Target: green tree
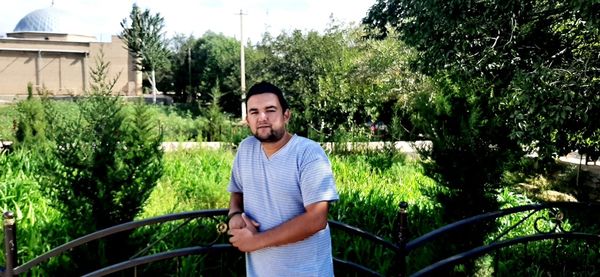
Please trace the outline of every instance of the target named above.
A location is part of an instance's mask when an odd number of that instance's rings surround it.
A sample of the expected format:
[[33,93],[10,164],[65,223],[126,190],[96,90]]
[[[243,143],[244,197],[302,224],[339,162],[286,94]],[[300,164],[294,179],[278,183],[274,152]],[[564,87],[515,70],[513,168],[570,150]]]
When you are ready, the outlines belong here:
[[386,36],[389,26],[399,30],[402,40],[419,51],[419,58],[415,60],[415,67],[431,76],[449,69],[460,84],[479,78],[489,86],[490,112],[486,117],[500,117],[505,119],[510,138],[525,146],[527,151],[535,150],[542,158],[551,158],[557,154],[564,154],[575,149],[589,148],[591,140],[598,149],[598,131],[600,124],[596,119],[600,111],[600,96],[596,93],[600,85],[599,71],[600,58],[597,54],[600,50],[600,3],[596,1],[582,1],[578,0],[562,1],[444,1],[428,0],[424,1],[405,0],[401,1],[378,1],[370,10],[364,21],[381,36]]
[[217,83],[211,91],[210,95],[212,99],[207,108],[203,110],[204,117],[208,120],[207,133],[207,137],[208,141],[227,141],[228,139],[225,134],[226,131],[231,128],[229,125],[229,121],[226,115],[222,112],[221,107],[220,101],[224,93],[218,90],[219,84],[218,80]]
[[422,76],[408,71],[407,60],[413,53],[399,41],[391,38],[381,41],[373,39],[363,39],[364,33],[361,27],[343,25],[332,20],[331,24],[322,34],[317,31],[284,33],[274,38],[267,35],[256,47],[256,52],[260,53],[249,65],[252,79],[264,79],[271,80],[283,88],[296,115],[292,118],[291,127],[295,132],[320,140],[348,139],[338,137],[340,133],[365,133],[369,130],[364,126],[365,122],[382,120],[389,124],[396,115],[392,108],[404,109],[406,105],[399,105],[407,95],[408,87],[421,86]]
[[[427,166],[428,173],[450,188],[452,197],[445,202],[446,220],[453,220],[494,208],[494,201],[491,194],[499,184],[502,172],[510,163],[517,160],[527,152],[535,150],[542,159],[551,159],[554,155],[585,147],[584,139],[598,133],[599,122],[590,116],[598,117],[600,102],[598,98],[598,75],[600,38],[598,31],[598,1],[466,1],[410,0],[388,1],[380,0],[373,5],[364,21],[372,31],[372,37],[386,37],[394,29],[406,44],[416,49],[418,54],[412,63],[413,68],[433,78],[432,91],[421,91],[415,99],[414,121],[433,142],[433,147],[425,154],[434,161]],[[464,236],[476,241],[482,239],[480,232]]]
[[240,115],[240,101],[241,97],[240,90],[240,47],[239,42],[232,38],[227,37],[221,34],[216,34],[212,32],[206,32],[198,41],[196,46],[200,70],[199,73],[199,90],[201,94],[199,98],[205,103],[213,102],[211,94],[213,88],[218,89],[222,94],[220,98],[221,107],[223,107],[223,111],[232,114]]
[[197,60],[192,58],[192,54],[197,51],[193,49],[197,39],[192,36],[188,36],[181,34],[177,34],[169,40],[169,49],[172,54],[170,57],[170,67],[161,82],[159,82],[159,86],[175,92],[175,100],[181,102],[190,102],[196,98],[197,89],[200,79],[198,75],[199,68],[197,65]]
[[[93,84],[87,96],[77,101],[78,115],[73,119],[66,117],[48,101],[46,107],[52,122],[48,137],[53,141],[45,156],[44,170],[41,175],[41,183],[57,209],[62,213],[67,234],[71,238],[75,238],[103,228],[133,220],[138,213],[162,174],[162,164],[163,154],[160,146],[162,138],[148,109],[142,103],[135,105],[132,112],[127,111],[122,99],[113,95],[112,90],[117,79],[111,80],[105,79],[109,64],[98,57],[96,61],[97,68],[91,70]],[[79,275],[103,265],[119,261],[127,257],[127,234],[114,236],[104,241],[90,244],[72,253],[70,267],[66,272]]]
[[153,103],[156,103],[157,83],[155,74],[157,70],[168,65],[168,59],[169,53],[163,30],[164,26],[164,18],[158,13],[152,15],[148,9],[142,12],[136,4],[134,4],[129,17],[131,24],[127,19],[123,19],[121,23],[123,30],[119,37],[124,40],[129,51],[136,59],[136,63],[138,70],[145,72],[152,87],[153,99]]
[[[241,93],[240,88],[240,46],[238,40],[208,31],[199,38],[189,37],[178,35],[170,42],[173,53],[171,60],[172,67],[171,82],[175,91],[190,91],[185,100],[189,102],[193,100],[198,101],[201,106],[205,106],[212,102],[211,90],[217,86],[223,94],[220,101],[223,112],[231,114],[240,114]],[[255,51],[251,46],[247,46],[246,57],[252,57]]]

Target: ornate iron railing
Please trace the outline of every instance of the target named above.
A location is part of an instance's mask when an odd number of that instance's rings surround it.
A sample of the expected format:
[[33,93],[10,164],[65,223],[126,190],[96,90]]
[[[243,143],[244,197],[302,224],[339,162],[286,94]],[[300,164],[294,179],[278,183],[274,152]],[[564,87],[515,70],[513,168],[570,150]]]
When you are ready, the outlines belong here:
[[[413,251],[438,238],[443,235],[480,222],[496,220],[501,217],[526,212],[528,213],[514,224],[499,231],[497,236],[487,244],[447,257],[417,271],[411,276],[429,276],[439,271],[508,246],[542,240],[573,239],[592,241],[600,241],[600,234],[580,232],[573,230],[565,230],[563,224],[566,220],[564,210],[590,211],[600,215],[600,203],[584,203],[560,202],[528,205],[515,207],[473,216],[439,228],[408,242],[408,227],[407,204],[402,202],[397,215],[397,235],[395,243],[345,223],[330,220],[329,224],[332,229],[342,230],[350,235],[364,238],[394,253],[398,275],[405,276],[407,272],[406,259]],[[32,268],[52,258],[81,245],[118,233],[146,226],[178,220],[185,220],[173,230],[165,234],[127,260],[89,273],[84,276],[102,276],[153,262],[185,256],[209,253],[220,253],[237,250],[229,244],[215,244],[217,239],[205,245],[176,249],[149,255],[144,255],[152,246],[194,219],[201,218],[211,218],[217,222],[217,232],[222,235],[228,227],[217,217],[225,217],[227,213],[226,209],[196,211],[165,215],[142,220],[125,223],[94,232],[59,246],[21,265],[17,264],[16,224],[13,213],[8,212],[4,213],[4,237],[6,266],[2,272],[4,276],[13,276],[25,273]],[[350,261],[334,258],[335,268],[346,268],[363,276],[381,276],[381,274],[365,266]],[[535,215],[534,228],[537,233],[513,238],[505,239],[510,232]],[[543,231],[539,225],[543,220],[551,222],[552,228]],[[549,210],[548,215],[538,213],[543,210]]]
[[[412,274],[411,276],[429,276],[439,274],[440,270],[448,269],[465,261],[485,255],[506,247],[518,244],[526,244],[533,241],[565,239],[572,239],[600,242],[600,233],[593,233],[579,232],[575,230],[565,230],[563,226],[566,219],[564,210],[575,210],[581,212],[590,212],[593,214],[600,215],[600,203],[558,202],[548,202],[550,203],[535,204],[520,206],[487,213],[478,215],[461,220],[432,231],[417,238],[406,244],[405,251],[406,255],[427,243],[439,238],[443,235],[482,222],[496,220],[501,217],[524,212],[529,212],[514,224],[505,228],[504,230],[500,230],[498,235],[487,244],[464,251],[438,261]],[[512,238],[504,239],[509,233],[529,219],[537,215],[534,219],[534,229],[537,233]],[[549,221],[553,227],[548,230],[541,229],[540,224],[543,221]],[[539,213],[544,210],[548,210],[548,215]]]
[[[127,260],[119,263],[102,268],[84,275],[85,276],[103,276],[142,265],[178,257],[211,253],[219,253],[238,250],[229,244],[214,244],[216,240],[205,245],[178,249],[142,256],[156,243],[196,218],[212,218],[218,221],[217,217],[225,217],[228,209],[218,209],[216,210],[203,210],[165,215],[121,224],[98,231],[81,237],[57,247],[21,265],[17,265],[16,224],[13,213],[8,212],[4,213],[6,267],[3,276],[16,276],[27,272],[34,267],[78,246],[119,233],[150,225],[159,224],[171,221],[180,220],[185,220],[170,232],[162,236]],[[392,250],[397,250],[397,246],[381,238],[355,227],[336,221],[329,221],[330,226],[373,241],[379,243]],[[334,264],[338,267],[348,268],[362,276],[381,276],[377,272],[362,265],[334,257]],[[217,231],[222,235],[228,228],[222,220],[217,226]]]

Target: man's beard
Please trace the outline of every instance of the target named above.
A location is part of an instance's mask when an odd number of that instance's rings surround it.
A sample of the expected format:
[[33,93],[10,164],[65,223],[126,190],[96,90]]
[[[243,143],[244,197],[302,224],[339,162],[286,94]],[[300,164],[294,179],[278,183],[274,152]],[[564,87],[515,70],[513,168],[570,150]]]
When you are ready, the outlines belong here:
[[285,129],[275,130],[276,129],[271,129],[269,133],[265,136],[259,136],[259,132],[258,128],[254,134],[253,134],[255,138],[256,138],[261,142],[276,142],[283,138],[283,137],[285,133]]

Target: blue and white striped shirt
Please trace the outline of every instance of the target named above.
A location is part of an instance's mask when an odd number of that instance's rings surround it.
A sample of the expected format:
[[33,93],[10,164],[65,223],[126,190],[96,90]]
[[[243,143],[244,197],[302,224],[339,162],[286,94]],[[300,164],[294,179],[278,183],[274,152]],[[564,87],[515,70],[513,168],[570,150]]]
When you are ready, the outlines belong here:
[[[322,201],[333,201],[338,199],[330,163],[323,149],[314,141],[294,135],[287,144],[269,158],[265,154],[259,141],[251,136],[241,142],[234,163],[230,182],[228,186],[228,192],[239,192],[243,194],[244,212],[259,223],[259,231],[269,230],[305,212],[305,206]],[[330,231],[328,226],[306,239],[295,243],[280,246],[265,248],[246,254],[246,262],[247,276],[333,276]]]

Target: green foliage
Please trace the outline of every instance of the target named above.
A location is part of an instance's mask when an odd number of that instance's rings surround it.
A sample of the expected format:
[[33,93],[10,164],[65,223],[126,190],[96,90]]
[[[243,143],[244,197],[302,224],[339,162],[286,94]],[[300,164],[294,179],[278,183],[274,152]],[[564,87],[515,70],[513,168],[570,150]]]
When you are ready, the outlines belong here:
[[182,114],[175,112],[168,107],[157,106],[153,108],[157,117],[163,127],[164,137],[164,141],[176,141],[180,142],[191,141],[204,141],[206,136],[205,131],[207,128],[208,122],[205,118],[199,117],[193,117],[191,113],[187,112]]
[[[408,60],[417,53],[393,37],[385,40],[365,39],[363,28],[343,25],[333,20],[330,25],[323,33],[314,31],[304,32],[297,30],[274,37],[267,33],[263,36],[263,40],[255,45],[245,44],[246,78],[248,84],[268,80],[280,86],[289,99],[294,115],[289,127],[295,132],[320,141],[331,141],[342,128],[361,139],[369,136],[369,128],[355,128],[370,122],[383,122],[390,126],[394,123],[393,139],[405,139],[417,132],[410,122],[407,107],[408,99],[416,87],[427,85],[423,76],[408,70]],[[240,72],[240,43],[234,39],[208,31],[200,37],[177,35],[171,42],[171,58],[172,70],[166,72],[167,77],[160,84],[161,88],[174,91],[176,98],[180,101],[191,102],[196,99],[201,107],[210,106],[211,100],[210,90],[217,87],[223,94],[220,100],[222,110],[231,115],[240,115],[241,88],[239,84]],[[385,136],[368,138],[372,140],[384,140],[390,138],[386,132]]]
[[166,43],[163,30],[164,26],[164,18],[158,13],[152,15],[148,9],[141,11],[137,4],[133,4],[129,18],[131,22],[126,19],[122,19],[121,26],[124,29],[120,36],[125,42],[129,50],[137,60],[136,62],[138,69],[143,71],[154,70],[164,65],[167,61],[167,54]]
[[28,100],[32,98],[33,96],[33,83],[29,82],[28,81],[27,88],[27,94],[28,92],[27,98]]
[[147,9],[142,12],[136,4],[133,4],[130,14],[131,25],[127,19],[123,19],[121,23],[123,30],[119,37],[125,42],[130,53],[134,57],[138,70],[144,71],[148,75],[148,79],[151,84],[154,98],[152,99],[156,104],[156,82],[155,71],[168,66],[168,57],[169,53],[166,47],[167,43],[165,39],[163,30],[164,26],[164,19],[159,13],[153,14]]
[[[331,159],[340,199],[331,206],[330,218],[356,226],[390,240],[395,240],[396,216],[399,201],[408,201],[409,237],[413,239],[443,225],[443,206],[429,195],[439,192],[449,192],[424,175],[422,166],[398,153],[389,152],[333,154]],[[39,173],[40,160],[45,154],[18,150],[10,155],[0,154],[0,186],[3,208],[18,211],[20,262],[24,262],[74,238],[64,234],[73,227],[53,207],[56,200],[47,195],[35,176]],[[226,207],[228,202],[227,184],[234,155],[230,150],[199,150],[169,152],[165,154],[163,174],[135,219],[193,210]],[[594,274],[594,266],[598,262],[597,245],[578,242],[564,242],[556,247],[551,243],[529,243],[527,249],[518,246],[505,249],[476,263],[477,272],[494,272],[499,275],[510,274],[520,275],[535,272],[554,274],[570,273]],[[141,228],[129,236],[129,241],[120,245],[119,250],[128,258],[137,253],[147,255],[171,249],[213,243],[227,243],[227,237],[216,233],[215,224],[226,219],[218,217],[214,219],[195,220],[183,225],[181,221]],[[200,255],[174,259],[136,268],[138,273],[146,275],[163,275],[175,273],[179,276],[195,276],[199,274],[214,276],[240,276],[244,274],[243,254]],[[336,230],[332,231],[334,256],[365,264],[387,275],[394,275],[394,254],[369,242]],[[414,272],[439,258],[448,246],[448,240],[444,238],[414,251],[408,256],[408,273]],[[597,230],[598,215],[591,213],[578,214],[567,213],[568,221],[563,226],[569,230]],[[67,255],[63,255],[32,271],[34,276],[56,275],[58,269],[74,270],[75,261]],[[503,208],[532,203],[529,198],[504,188],[498,192],[498,201]],[[485,238],[488,242],[500,232],[523,218],[523,213],[500,219],[497,223],[500,228]],[[508,238],[532,233],[534,218],[510,232]],[[102,263],[96,250],[84,246],[82,250],[89,251],[95,268]],[[550,221],[542,221],[540,226],[545,230],[551,227]],[[150,243],[159,241],[144,252],[138,253]],[[532,266],[523,266],[523,260],[533,261]],[[496,272],[494,266],[496,259],[499,265]]]
[[315,31],[304,33],[298,30],[289,33],[284,33],[275,38],[266,37],[256,48],[265,56],[258,64],[256,69],[259,73],[253,78],[267,79],[283,88],[294,114],[290,123],[291,130],[319,141],[333,141],[338,130],[344,130],[360,138],[368,136],[369,132],[368,128],[356,128],[370,121],[382,121],[389,125],[395,117],[405,117],[396,122],[408,123],[408,117],[401,113],[395,113],[393,107],[405,102],[405,98],[410,92],[410,88],[421,86],[423,81],[421,76],[407,70],[407,61],[414,53],[402,43],[392,38],[381,41],[370,39],[363,39],[364,33],[360,27],[344,26],[332,20],[330,27],[321,34]]
[[194,50],[196,50],[194,58],[199,62],[195,65],[200,68],[198,86],[202,103],[208,104],[213,103],[214,91],[217,90],[223,94],[219,99],[224,112],[232,114],[241,115],[240,61],[240,43],[234,39],[208,32],[197,41]]
[[[51,200],[52,205],[61,212],[64,222],[68,222],[65,227],[65,235],[71,239],[104,228],[132,220],[139,212],[162,173],[161,133],[145,105],[141,104],[134,105],[131,113],[126,113],[123,108],[124,104],[118,96],[111,96],[110,88],[115,84],[104,79],[102,73],[108,69],[100,63],[94,72],[97,82],[88,96],[77,101],[78,116],[69,118],[51,102],[45,102],[48,119],[52,128],[48,135],[52,144],[42,153],[44,161],[39,173],[42,187]],[[121,249],[127,242],[125,234],[104,242],[88,245],[72,253],[70,257],[76,266],[69,267],[70,273],[80,273],[93,269],[98,265],[117,260],[127,253]]]
[[[372,152],[363,154],[336,155],[331,157],[333,169],[338,190],[340,194],[340,200],[332,205],[330,212],[331,219],[343,222],[366,230],[391,241],[396,241],[398,204],[402,201],[407,201],[410,221],[409,228],[410,237],[415,238],[442,225],[441,218],[441,206],[427,196],[427,191],[436,190],[436,185],[433,180],[424,176],[421,167],[413,161],[407,161],[401,154],[390,152]],[[392,275],[394,254],[367,241],[349,236],[339,231],[333,231],[334,256],[363,264],[376,269],[386,275]],[[408,262],[410,272],[431,262],[431,252],[436,248],[426,247],[409,255]]]
[[[386,1],[381,0],[373,6],[364,20],[376,37],[385,37],[391,29],[398,31],[399,38],[419,52],[412,62],[413,68],[433,78],[433,91],[424,91],[415,99],[414,122],[434,144],[425,156],[431,159],[426,165],[426,173],[451,189],[451,198],[443,197],[439,199],[447,208],[447,220],[451,221],[470,215],[495,209],[493,189],[500,184],[502,172],[512,163],[518,161],[525,152],[537,152],[542,159],[552,159],[555,154],[565,154],[574,149],[597,150],[597,120],[588,120],[600,110],[597,94],[591,93],[598,84],[598,72],[592,69],[599,65],[598,52],[599,38],[597,24],[586,21],[594,15],[579,10],[578,1],[557,2],[551,1],[416,1],[412,0]],[[466,244],[478,244],[482,237],[468,233],[463,236],[472,241]],[[477,231],[491,230],[490,226]]]
[[215,109],[221,109],[212,104],[217,102],[211,102],[210,107],[206,109],[200,109],[203,111],[202,115],[194,115],[189,111],[181,112],[177,107],[166,107],[162,106],[150,107],[154,114],[158,119],[163,127],[164,137],[164,141],[176,141],[180,142],[193,141],[199,142],[204,141],[212,141],[229,142],[237,145],[243,138],[247,137],[250,133],[246,125],[239,122],[233,122],[227,114],[219,113],[215,113]]
[[14,140],[15,130],[17,126],[16,126],[18,122],[19,112],[16,105],[0,105],[0,141]]
[[196,59],[192,60],[192,49],[196,40],[192,35],[188,36],[181,34],[175,34],[170,40],[168,47],[171,54],[169,57],[169,62],[171,66],[161,74],[163,77],[157,85],[162,90],[176,93],[173,96],[176,102],[190,103],[197,95],[196,87],[200,79],[193,77],[198,75],[198,69],[193,63],[197,61]]
[[[495,253],[494,258],[497,262],[495,274],[500,275],[509,274],[519,276],[534,274],[536,276],[561,276],[565,275],[576,276],[593,276],[600,272],[600,268],[596,267],[600,261],[600,255],[597,242],[581,240],[547,240],[506,247]],[[500,229],[488,237],[487,242],[491,241],[510,226],[516,225],[503,239],[509,239],[521,236],[536,234],[535,224],[542,231],[550,231],[555,227],[554,222],[548,219],[556,218],[547,210],[542,210],[522,223],[517,225],[529,212],[522,212],[503,217],[498,219]],[[596,233],[600,231],[598,214],[591,211],[566,209],[560,209],[564,214],[564,221],[561,226],[567,231]],[[533,201],[509,188],[505,188],[499,192],[498,199],[503,208],[507,208],[522,205],[533,204]],[[525,267],[523,261],[527,261]]]
[[170,213],[201,209],[214,209],[228,206],[229,196],[225,189],[231,173],[231,168],[234,155],[231,151],[221,150],[220,151],[199,149],[190,151],[182,150],[165,154],[164,174],[160,181],[154,189],[144,207],[144,212],[137,217],[144,218]]
[[[240,44],[236,39],[208,31],[199,38],[178,35],[173,39],[171,46],[173,54],[170,58],[173,67],[169,76],[160,85],[173,91],[179,100],[187,102],[198,101],[201,106],[209,105],[212,101],[211,91],[215,88],[224,93],[220,99],[223,111],[230,114],[240,115],[241,100],[240,75]],[[245,57],[250,59],[254,54],[253,48],[248,47]]]
[[[424,159],[425,173],[449,189],[449,193],[432,193],[444,207],[444,223],[450,223],[466,217],[498,209],[495,197],[495,190],[502,185],[501,178],[504,171],[520,152],[519,147],[511,140],[507,138],[507,128],[500,119],[489,118],[490,99],[484,96],[485,86],[477,80],[472,80],[468,83],[455,81],[450,75],[436,78],[432,83],[433,91],[419,93],[414,101],[413,121],[432,142],[431,147],[419,150]],[[485,223],[468,230],[463,230],[461,235],[449,235],[445,240],[449,247],[434,253],[440,257],[479,245],[481,245],[487,233],[495,229],[494,223]],[[469,264],[463,269],[469,272],[473,269],[473,264]]]
[[226,116],[222,113],[220,103],[223,93],[219,89],[219,82],[217,82],[216,86],[212,89],[210,95],[212,99],[207,109],[204,109],[204,117],[208,120],[207,136],[208,141],[223,141],[227,140],[223,137],[223,133],[222,131],[225,125],[229,122]]
[[585,151],[599,151],[598,118],[600,109],[597,91],[600,84],[596,68],[600,65],[599,51],[600,43],[597,1],[479,1],[424,1],[404,0],[400,1],[379,1],[372,7],[364,20],[377,35],[386,35],[389,27],[398,30],[403,41],[419,50],[419,57],[413,61],[416,68],[430,76],[450,74],[460,87],[469,86],[470,80],[479,79],[491,90],[481,92],[480,97],[489,98],[489,111],[482,114],[482,119],[503,121],[511,140],[515,140],[529,151],[535,151],[543,158],[551,158],[557,154],[565,154],[575,149]]
[[[341,199],[332,205],[330,212],[330,218],[362,228],[393,241],[396,223],[396,216],[399,201],[408,201],[411,219],[411,236],[420,235],[440,225],[439,211],[440,207],[424,194],[423,190],[433,190],[436,184],[422,174],[422,170],[417,163],[407,161],[402,154],[390,153],[348,154],[331,156],[333,169]],[[230,150],[195,150],[172,152],[165,154],[165,173],[149,199],[140,218],[145,218],[169,213],[199,209],[219,208],[228,206],[228,194],[225,189],[227,185],[234,155]],[[351,237],[342,232],[334,231],[333,236],[334,254],[338,257],[364,263],[384,273],[390,273],[394,254],[368,242]],[[200,244],[217,238],[213,228],[215,221],[203,222],[191,221],[189,225],[177,230],[149,252],[188,246],[190,241],[196,241]],[[198,264],[191,267],[197,271],[218,274],[224,263],[234,265],[231,269],[228,265],[225,270],[239,268],[240,256],[209,256],[193,258]],[[141,240],[159,236],[175,229],[179,223],[142,230],[135,235]],[[162,272],[161,268],[177,269],[173,263],[150,266],[147,272]],[[414,266],[424,265],[426,250],[416,254],[412,259],[419,260]],[[201,228],[200,223],[207,224]]]
[[47,125],[45,112],[43,107],[42,100],[30,98],[17,104],[18,119],[16,119],[16,130],[14,135],[17,143],[31,144],[40,143],[44,143],[46,139],[46,135],[45,133]]
[[[51,207],[50,201],[42,191],[36,177],[40,164],[39,153],[18,147],[12,153],[0,152],[0,208],[2,212],[9,211],[14,212],[18,230],[17,234],[18,256],[18,263],[22,264],[49,250],[54,246],[64,243],[61,232],[64,227],[58,219],[60,213]],[[37,268],[31,271],[31,276],[44,276],[44,269]],[[5,264],[5,257],[3,253],[0,257],[0,265]],[[51,260],[49,265],[55,265],[58,260]],[[0,248],[4,249],[4,241],[0,241]]]
[[[229,180],[234,153],[227,150],[211,150],[197,149],[189,151],[185,150],[165,153],[165,163],[164,174],[144,206],[144,212],[137,218],[145,218],[167,214],[194,210],[223,208],[228,206],[229,196],[225,189]],[[145,255],[176,248],[188,247],[192,245],[205,245],[212,242],[221,243],[227,243],[227,236],[223,235],[219,236],[216,231],[217,220],[195,220],[182,227],[178,226],[183,222],[175,222],[137,230],[132,238],[140,242],[136,245],[145,246],[150,241],[155,241],[172,231],[172,233],[154,247],[148,250]],[[241,276],[245,272],[243,255],[235,254],[216,254],[192,256],[181,259],[152,264],[139,270],[152,275],[163,275],[177,272],[176,276],[196,276],[200,274],[210,276]],[[219,218],[222,222],[226,218]]]
[[[55,207],[60,210],[68,224],[67,234],[73,238],[120,223],[131,221],[139,212],[162,173],[162,152],[160,148],[161,139],[151,118],[148,117],[145,107],[140,104],[136,106],[132,115],[128,116],[124,114],[118,98],[101,95],[94,95],[78,102],[81,113],[79,120],[57,127],[54,131],[55,144],[48,154],[43,174],[43,184]],[[123,245],[113,244],[111,249],[109,243],[106,250],[108,255],[115,253]],[[80,271],[87,265],[80,261]]]

